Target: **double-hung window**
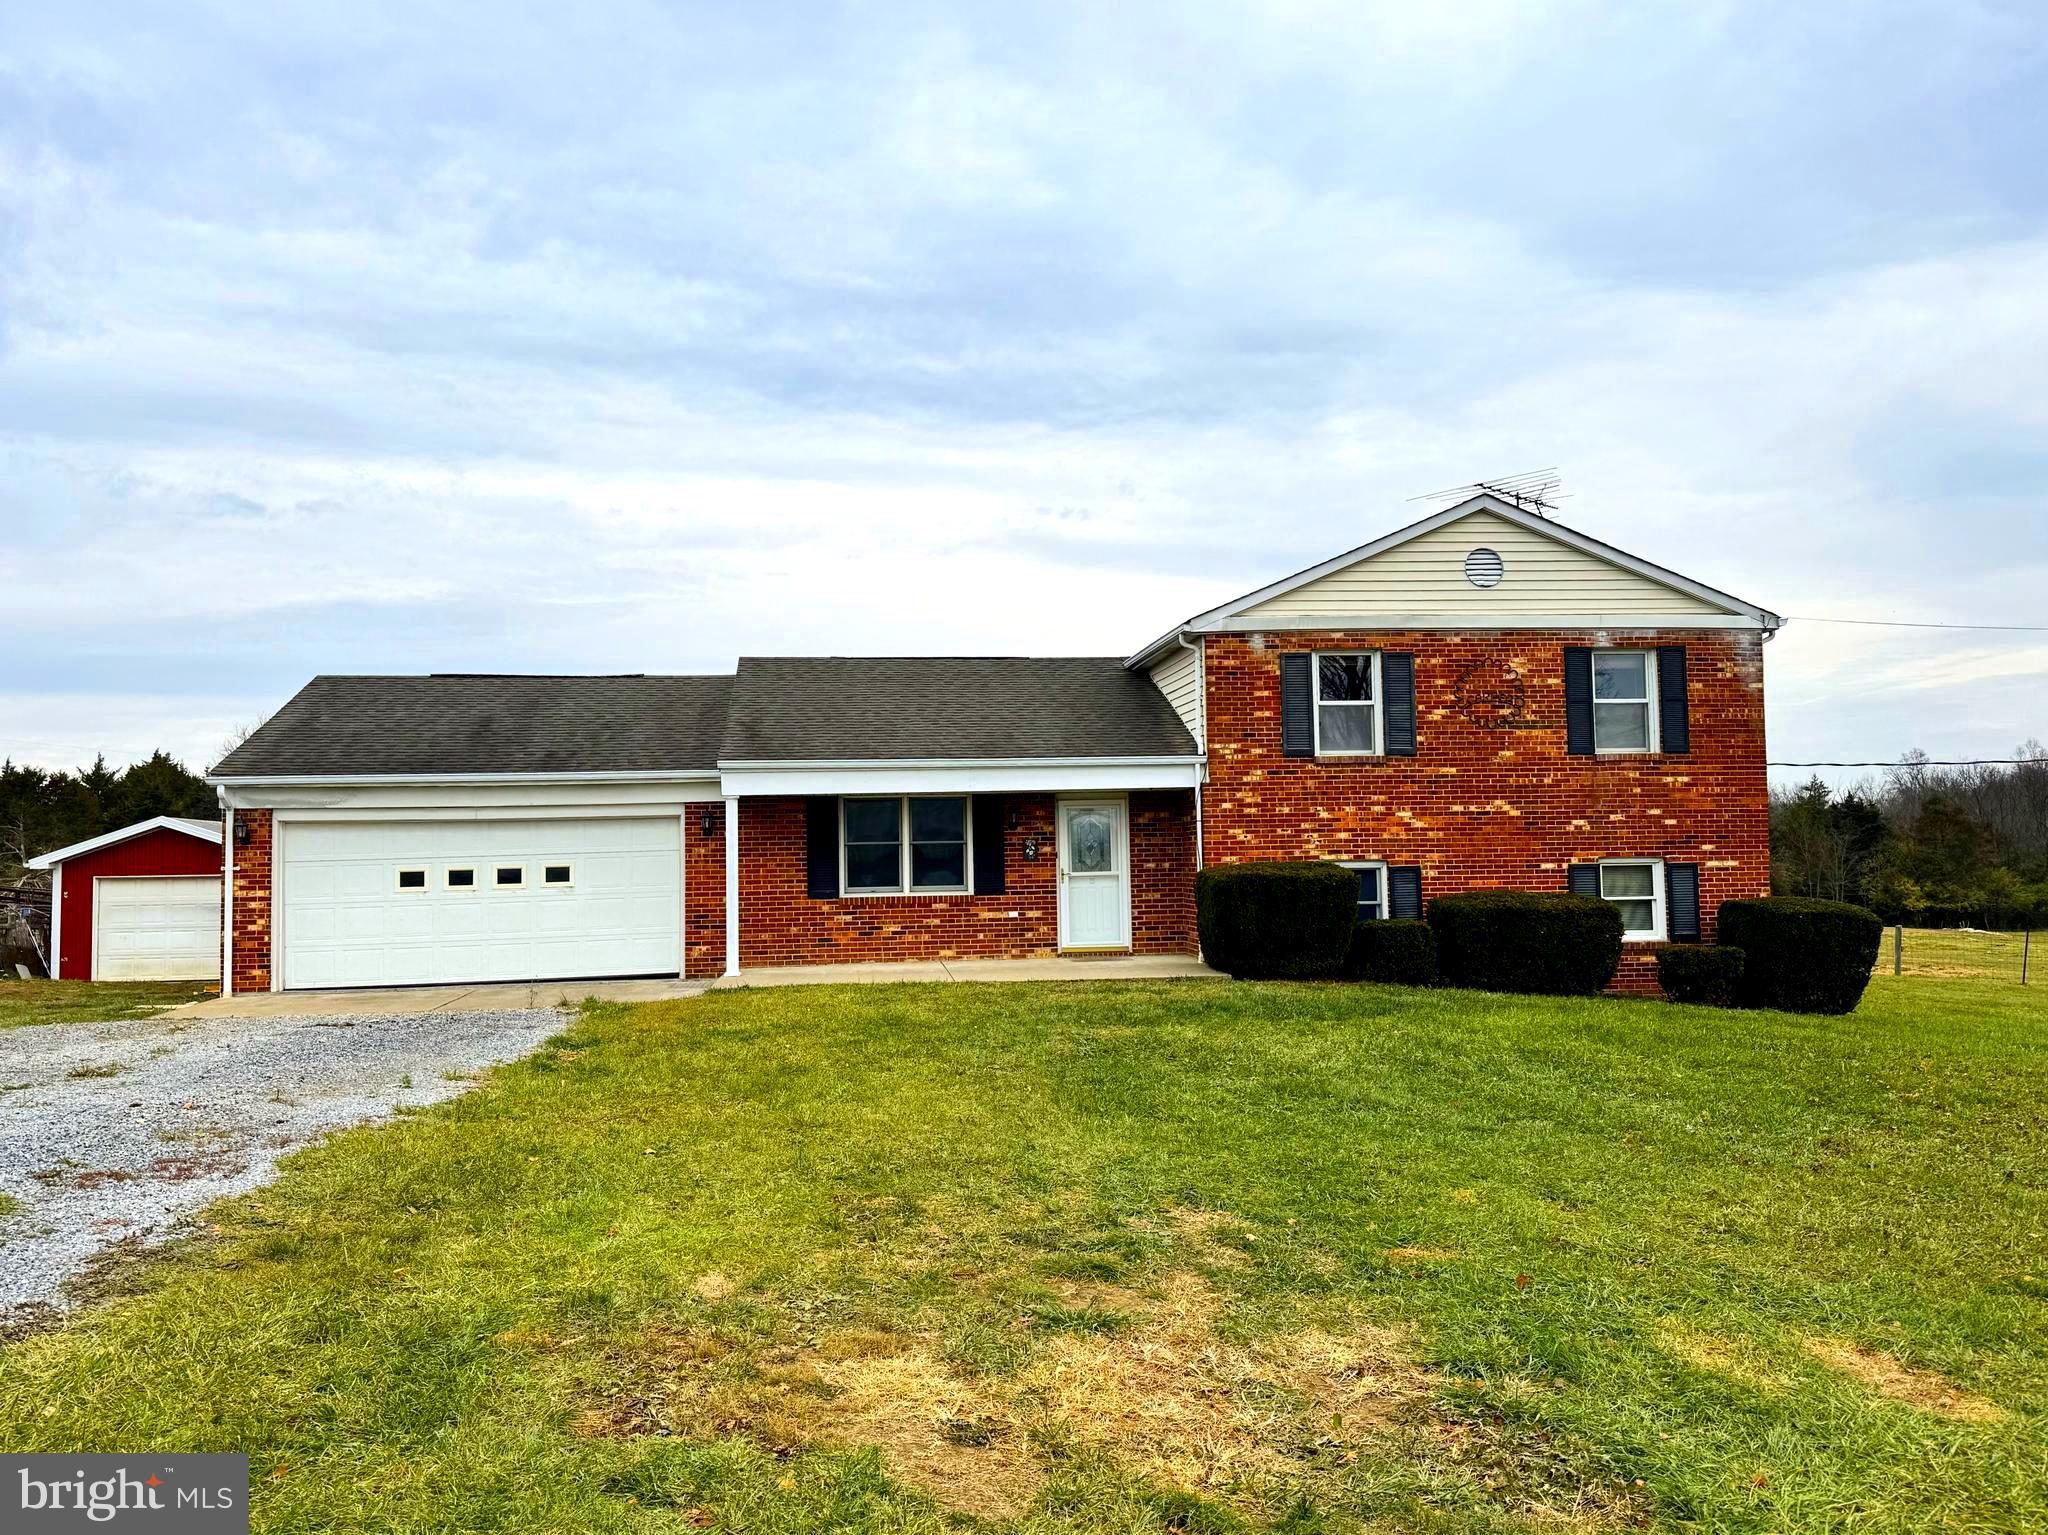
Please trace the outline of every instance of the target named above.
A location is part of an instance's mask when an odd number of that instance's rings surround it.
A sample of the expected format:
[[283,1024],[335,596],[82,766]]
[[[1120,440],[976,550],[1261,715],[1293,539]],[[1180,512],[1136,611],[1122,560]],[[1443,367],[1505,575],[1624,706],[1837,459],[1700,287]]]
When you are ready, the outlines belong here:
[[1666,934],[1663,864],[1656,860],[1613,860],[1599,864],[1600,897],[1619,908],[1624,922],[1624,939],[1632,941],[1662,941]]
[[970,884],[967,798],[958,796],[881,797],[842,800],[842,891],[848,895],[966,892]]
[[1594,747],[1597,753],[1649,753],[1658,750],[1655,687],[1655,651],[1644,649],[1594,651],[1592,658]]
[[1315,717],[1316,755],[1376,755],[1381,751],[1379,656],[1374,652],[1338,653],[1318,652],[1315,656]]
[[1356,918],[1360,921],[1385,919],[1387,915],[1386,867],[1382,862],[1347,862],[1343,866],[1356,872],[1359,883]]

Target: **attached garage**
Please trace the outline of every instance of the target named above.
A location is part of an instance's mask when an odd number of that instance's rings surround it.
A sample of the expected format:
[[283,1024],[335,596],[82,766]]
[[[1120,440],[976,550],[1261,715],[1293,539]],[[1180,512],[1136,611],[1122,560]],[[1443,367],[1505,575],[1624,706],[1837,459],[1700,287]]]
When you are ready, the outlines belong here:
[[678,814],[454,819],[280,819],[274,852],[276,941],[281,987],[291,989],[670,975],[682,969],[682,842]]
[[212,980],[220,978],[222,954],[222,834],[218,822],[161,816],[29,860],[29,867],[51,872],[54,976],[67,980]]

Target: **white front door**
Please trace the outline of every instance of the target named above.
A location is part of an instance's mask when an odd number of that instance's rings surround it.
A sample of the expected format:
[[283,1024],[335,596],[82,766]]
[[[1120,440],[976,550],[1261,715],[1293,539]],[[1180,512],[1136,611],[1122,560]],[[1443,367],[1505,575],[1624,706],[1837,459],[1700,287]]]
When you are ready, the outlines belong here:
[[1125,802],[1113,799],[1061,800],[1058,807],[1059,919],[1061,948],[1070,949],[1125,948],[1129,946],[1128,846]]
[[94,980],[209,980],[220,978],[222,882],[219,876],[163,877],[101,877],[94,882],[94,930],[92,976]]

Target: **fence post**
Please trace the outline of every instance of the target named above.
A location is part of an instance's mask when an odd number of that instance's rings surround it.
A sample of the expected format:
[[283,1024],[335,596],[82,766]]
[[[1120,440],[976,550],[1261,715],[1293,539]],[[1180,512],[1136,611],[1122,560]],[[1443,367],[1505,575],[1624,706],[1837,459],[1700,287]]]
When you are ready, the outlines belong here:
[[1895,924],[1894,931],[1894,976],[1902,975],[1903,924]]
[[2030,951],[2031,929],[2023,931],[2022,964],[2020,982],[2023,986],[2028,984],[2028,975]]

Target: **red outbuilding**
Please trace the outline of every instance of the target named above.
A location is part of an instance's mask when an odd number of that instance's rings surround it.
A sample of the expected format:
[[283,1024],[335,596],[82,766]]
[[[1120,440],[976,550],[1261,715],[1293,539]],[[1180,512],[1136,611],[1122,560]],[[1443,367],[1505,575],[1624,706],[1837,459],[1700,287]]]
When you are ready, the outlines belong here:
[[159,816],[28,860],[28,868],[51,871],[51,944],[54,978],[65,980],[151,980],[218,979],[222,968],[222,832],[220,822]]

